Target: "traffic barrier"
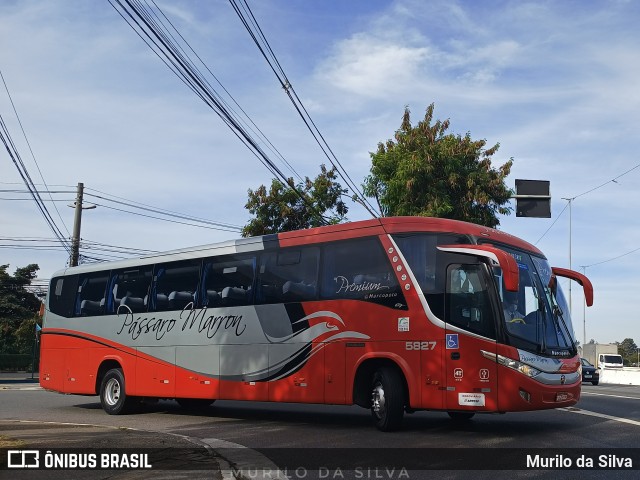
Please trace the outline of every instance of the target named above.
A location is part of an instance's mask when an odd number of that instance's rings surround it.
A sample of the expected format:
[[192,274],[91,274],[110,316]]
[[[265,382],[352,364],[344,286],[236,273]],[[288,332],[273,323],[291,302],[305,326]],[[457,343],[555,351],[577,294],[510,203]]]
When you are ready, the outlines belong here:
[[600,383],[612,384],[635,385],[640,385],[640,368],[627,367],[618,369],[613,368],[599,369],[600,375]]

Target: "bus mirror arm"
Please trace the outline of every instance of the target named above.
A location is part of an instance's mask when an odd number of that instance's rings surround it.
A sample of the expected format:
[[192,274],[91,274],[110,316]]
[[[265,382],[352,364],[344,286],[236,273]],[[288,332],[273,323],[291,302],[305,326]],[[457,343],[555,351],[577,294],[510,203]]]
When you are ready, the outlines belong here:
[[503,279],[506,290],[516,292],[519,290],[519,272],[517,263],[511,255],[500,249],[487,245],[469,245],[459,244],[457,245],[446,245],[438,246],[437,249],[441,251],[487,258],[498,264],[501,268],[503,272]]
[[[552,267],[552,271],[555,276],[558,276],[568,278],[577,282],[583,287],[585,298],[586,305],[590,307],[593,305],[593,287],[591,281],[584,275],[578,272],[568,269],[556,267]],[[552,277],[552,282],[555,281]]]

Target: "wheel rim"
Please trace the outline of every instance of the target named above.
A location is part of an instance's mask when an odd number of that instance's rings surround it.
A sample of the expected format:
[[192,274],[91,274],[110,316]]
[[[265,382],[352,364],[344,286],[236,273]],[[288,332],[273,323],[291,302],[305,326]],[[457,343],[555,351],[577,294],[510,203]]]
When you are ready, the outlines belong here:
[[121,392],[121,388],[120,384],[117,379],[113,378],[108,380],[107,384],[105,386],[105,400],[108,405],[113,406],[117,404],[120,398]]
[[372,394],[372,410],[378,419],[382,419],[386,413],[386,403],[383,385],[377,382],[374,386]]

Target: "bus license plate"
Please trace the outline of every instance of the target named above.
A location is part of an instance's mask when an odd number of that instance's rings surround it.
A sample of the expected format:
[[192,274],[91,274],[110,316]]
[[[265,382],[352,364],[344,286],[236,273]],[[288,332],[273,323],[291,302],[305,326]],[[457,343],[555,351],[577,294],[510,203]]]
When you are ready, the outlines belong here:
[[569,399],[569,394],[565,392],[560,392],[556,394],[556,402],[561,402],[565,401]]

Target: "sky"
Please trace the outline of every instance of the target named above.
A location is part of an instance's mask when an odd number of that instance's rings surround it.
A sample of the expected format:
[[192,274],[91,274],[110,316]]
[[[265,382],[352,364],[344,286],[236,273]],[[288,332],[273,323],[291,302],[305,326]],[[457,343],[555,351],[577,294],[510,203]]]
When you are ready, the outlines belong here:
[[[300,99],[351,178],[360,186],[370,169],[370,153],[398,130],[405,106],[410,107],[413,124],[421,120],[428,105],[435,103],[435,118],[451,120],[450,132],[501,145],[492,162],[496,168],[513,157],[514,163],[506,184],[514,189],[516,179],[549,180],[552,198],[552,219],[536,219],[501,216],[499,228],[533,243],[544,252],[552,265],[586,272],[594,286],[594,307],[584,309],[581,288],[572,286],[572,315],[577,338],[606,343],[632,338],[640,345],[640,214],[640,157],[637,146],[640,129],[640,3],[629,0],[589,1],[491,1],[421,0],[328,1],[249,0],[253,13]],[[224,123],[160,61],[106,0],[6,0],[0,3],[0,69],[6,85],[0,85],[0,113],[34,182],[64,193],[44,197],[56,222],[65,235],[71,237],[75,186],[81,181],[96,208],[83,211],[82,240],[120,247],[162,251],[238,238],[238,233],[161,221],[121,211],[107,196],[240,227],[248,223],[247,190],[271,183],[272,175]],[[289,163],[303,176],[315,177],[326,160],[227,0],[156,2],[210,70]],[[2,148],[0,164],[0,264],[10,264],[9,272],[33,262],[40,266],[39,278],[47,279],[69,261],[62,249],[26,249],[44,243],[23,241],[53,237],[35,204],[22,192],[24,185],[8,153]],[[362,207],[350,203],[349,221],[371,218]]]

